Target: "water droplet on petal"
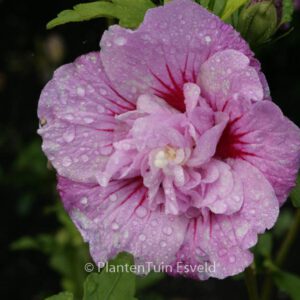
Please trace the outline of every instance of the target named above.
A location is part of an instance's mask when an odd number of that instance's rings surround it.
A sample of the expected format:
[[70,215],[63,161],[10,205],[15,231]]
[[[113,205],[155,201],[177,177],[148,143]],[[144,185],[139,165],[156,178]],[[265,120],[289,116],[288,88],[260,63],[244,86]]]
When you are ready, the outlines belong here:
[[109,197],[110,201],[111,201],[113,202],[117,200],[117,195],[113,194],[112,193]]
[[207,36],[204,37],[205,42],[208,44],[211,42],[211,37],[207,35]]
[[93,123],[94,119],[93,121],[93,118],[89,117],[85,117],[84,120],[84,121],[86,124],[90,124]]
[[142,233],[139,237],[140,242],[141,241],[145,241],[146,240],[146,236],[143,234]]
[[171,235],[173,231],[172,227],[168,226],[168,227],[163,228],[163,233],[167,235]]
[[81,158],[83,162],[87,162],[89,159],[89,157],[88,156],[84,154],[84,155],[81,156]]
[[166,247],[167,243],[164,241],[160,241],[160,245],[162,248]]
[[153,220],[152,219],[151,224],[153,227],[157,226],[158,223],[157,220]]
[[119,224],[115,222],[113,222],[111,226],[112,229],[114,230],[118,230],[119,228]]
[[196,248],[195,251],[196,255],[201,256],[203,255],[203,251],[199,248]]
[[147,209],[145,207],[141,206],[137,208],[135,213],[136,213],[137,216],[141,218],[144,218],[147,214]]
[[80,201],[81,204],[86,205],[88,202],[88,198],[86,197],[82,197]]
[[65,117],[67,120],[72,121],[74,119],[72,115],[71,114],[67,114],[66,116],[65,114]]
[[105,155],[110,155],[113,151],[113,147],[111,146],[105,146],[107,147],[102,147],[100,150],[100,152],[101,154],[107,156]]
[[78,96],[83,97],[85,96],[85,89],[81,87],[77,87],[76,91]]
[[116,45],[121,46],[125,45],[127,41],[126,38],[125,38],[121,36],[119,37],[117,37],[114,41]]
[[106,95],[107,93],[107,92],[104,88],[100,88],[100,94],[102,95]]
[[129,232],[126,230],[124,233],[124,238],[127,239],[129,235]]
[[69,157],[64,157],[62,163],[64,167],[67,167],[71,165],[72,163],[72,159]]
[[255,209],[251,209],[249,212],[251,213],[249,214],[255,215],[256,211]]
[[236,260],[235,256],[230,256],[229,258],[229,262],[232,263],[234,263]]
[[105,108],[101,105],[98,105],[97,107],[97,111],[100,113],[104,113],[105,112]]
[[64,133],[63,135],[63,139],[68,143],[72,142],[74,140],[75,136],[75,128],[72,126],[68,128],[67,129]]

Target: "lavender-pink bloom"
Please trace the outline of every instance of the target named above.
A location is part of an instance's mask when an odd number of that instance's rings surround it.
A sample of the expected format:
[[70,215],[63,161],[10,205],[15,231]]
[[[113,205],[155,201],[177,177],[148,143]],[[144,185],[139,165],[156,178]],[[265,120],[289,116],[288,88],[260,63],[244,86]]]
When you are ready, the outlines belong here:
[[[220,278],[239,273],[250,264],[253,258],[249,248],[256,244],[258,234],[273,226],[277,218],[280,204],[284,202],[295,181],[300,159],[300,131],[292,122],[285,118],[279,108],[271,101],[267,84],[258,62],[246,43],[232,27],[190,0],[175,0],[165,6],[149,10],[142,25],[135,32],[114,25],[102,36],[100,53],[90,53],[58,69],[43,91],[39,103],[38,115],[42,124],[38,132],[43,138],[43,149],[58,173],[58,189],[68,212],[89,245],[94,261],[106,261],[122,251],[133,253],[136,263],[171,264],[175,266],[178,262],[189,265],[215,264],[215,272],[209,274],[189,272],[189,276],[203,279],[210,276]],[[182,273],[174,268],[174,274]]]

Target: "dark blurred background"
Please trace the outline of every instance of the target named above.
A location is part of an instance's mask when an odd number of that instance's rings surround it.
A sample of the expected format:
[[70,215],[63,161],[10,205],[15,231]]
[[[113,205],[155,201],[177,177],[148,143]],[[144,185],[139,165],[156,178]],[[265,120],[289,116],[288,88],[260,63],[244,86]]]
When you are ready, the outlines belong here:
[[[36,132],[39,123],[36,114],[39,95],[44,85],[51,77],[54,69],[60,65],[72,61],[79,55],[98,49],[99,40],[106,27],[106,20],[102,19],[87,22],[68,24],[49,31],[45,27],[46,23],[62,10],[70,8],[78,2],[74,0],[54,0],[34,1],[0,0],[0,111],[1,115],[0,132],[0,181],[1,187],[0,232],[0,299],[28,299],[37,300],[66,289],[73,291],[78,299],[82,291],[81,286],[86,274],[83,269],[84,263],[90,261],[86,247],[61,207],[55,188],[55,173],[47,168],[47,162],[41,151],[41,141]],[[290,119],[300,125],[299,103],[300,99],[300,15],[297,11],[292,24],[295,28],[292,33],[276,42],[257,49],[257,53],[271,88],[273,99]],[[247,298],[243,281],[238,278],[220,281],[216,280],[201,283],[189,280],[160,277],[139,286],[140,299],[194,299],[217,300],[230,298],[239,300]],[[293,211],[288,203],[273,234],[275,252],[278,243],[290,225]],[[299,241],[293,248],[284,268],[299,275],[300,259],[297,255],[300,249]],[[289,299],[283,293],[277,292],[274,299]]]

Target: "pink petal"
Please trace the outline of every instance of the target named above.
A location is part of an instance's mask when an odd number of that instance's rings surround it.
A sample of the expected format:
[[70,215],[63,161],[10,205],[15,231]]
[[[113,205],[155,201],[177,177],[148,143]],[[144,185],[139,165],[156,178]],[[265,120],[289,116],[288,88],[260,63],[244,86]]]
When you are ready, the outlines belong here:
[[241,180],[234,170],[227,164],[221,161],[215,160],[211,160],[207,165],[208,172],[212,172],[211,168],[217,169],[219,174],[218,179],[211,183],[207,185],[204,196],[203,200],[195,207],[208,207],[210,211],[216,214],[222,214],[229,215],[236,212],[240,210],[244,200],[244,195],[243,186]]
[[153,93],[164,99],[172,106],[180,111],[185,111],[183,85],[187,82],[196,82],[201,65],[211,56],[217,52],[228,48],[240,51],[250,58],[250,65],[255,65],[255,69],[259,71],[259,65],[253,57],[252,53],[246,43],[232,27],[223,23],[220,19],[199,5],[189,0],[174,0],[170,4],[150,10],[146,13],[144,21],[138,29],[134,31],[124,29],[118,26],[112,26],[104,34],[101,41],[101,55],[106,72],[116,88],[125,94],[129,94],[136,98],[139,94]]
[[241,149],[250,154],[243,157],[261,171],[272,185],[281,204],[285,201],[290,191],[295,186],[295,181],[300,164],[300,131],[298,127],[284,116],[278,107],[273,103],[269,101],[265,101],[255,104],[251,110],[236,122],[232,129],[238,134],[243,134]]
[[250,59],[242,53],[235,50],[229,49],[218,52],[212,56],[201,66],[198,81],[207,99],[210,100],[212,107],[216,107],[218,110],[222,110],[227,100],[241,98],[258,101],[263,99],[264,96],[263,87],[256,69],[250,66]]
[[216,125],[209,129],[205,132],[197,139],[196,143],[196,147],[193,152],[193,156],[191,158],[186,165],[193,167],[200,166],[204,163],[208,162],[215,153],[217,145],[224,130],[227,124],[228,120],[228,116],[221,113],[216,113]]
[[135,107],[134,105],[126,100],[110,87],[110,83],[103,71],[99,53],[90,53],[79,58],[73,63],[61,67],[56,71],[52,80],[47,84],[42,93],[39,102],[38,115],[42,124],[38,132],[43,138],[43,149],[49,159],[60,175],[69,177],[71,179],[86,182],[91,182],[95,181],[95,172],[101,170],[107,157],[112,151],[113,132],[117,123],[114,118],[115,113],[120,113]]
[[221,279],[240,273],[252,262],[253,257],[248,249],[257,243],[257,234],[262,233],[267,229],[272,227],[277,219],[279,208],[278,202],[273,189],[262,173],[248,163],[242,160],[232,160],[231,164],[234,171],[243,184],[244,200],[242,208],[237,212],[229,216],[212,214],[208,211],[203,211],[202,215],[195,219],[191,219],[185,241],[177,255],[177,264],[178,261],[193,265],[202,264],[215,265],[215,270],[211,273],[197,274],[193,273],[187,275],[198,278],[216,277]]
[[148,209],[147,189],[143,186],[142,181],[137,178],[132,180],[121,180],[111,182],[107,188],[102,188],[96,185],[73,182],[60,176],[58,187],[65,206],[85,240],[90,244],[90,248],[91,254],[95,262],[105,262],[120,252],[125,251],[133,254],[135,258],[135,262],[139,264],[144,264],[151,262],[156,265],[169,263],[175,259],[175,255],[183,241],[186,229],[187,221],[186,217],[180,217],[168,216],[161,210],[152,211]]

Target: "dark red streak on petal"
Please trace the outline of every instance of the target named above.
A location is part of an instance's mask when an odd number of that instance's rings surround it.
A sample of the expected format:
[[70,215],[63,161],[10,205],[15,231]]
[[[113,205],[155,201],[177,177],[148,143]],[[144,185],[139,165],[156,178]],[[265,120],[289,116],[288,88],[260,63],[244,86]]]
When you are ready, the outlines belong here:
[[246,155],[255,156],[255,154],[245,151],[239,146],[243,145],[247,145],[248,143],[241,140],[241,138],[247,134],[248,134],[248,132],[242,133],[234,133],[232,129],[232,125],[238,120],[236,119],[227,124],[227,125],[224,130],[217,147],[216,152],[216,156],[222,159],[231,158],[242,158]]
[[166,83],[160,78],[150,69],[149,70],[154,78],[161,84],[164,89],[165,90],[161,90],[157,88],[153,88],[154,92],[155,90],[155,95],[163,99],[170,105],[181,112],[185,112],[186,108],[185,106],[184,99],[183,89],[184,79],[180,84],[176,82],[175,78],[174,78],[168,65],[166,65],[166,69],[169,77],[172,83],[172,86]]
[[108,199],[111,195],[116,193],[126,187],[135,182],[135,179],[131,180],[126,180],[125,184],[119,187],[118,188],[107,195],[105,197],[103,200],[104,200]]
[[143,184],[144,183],[139,183],[137,187],[121,202],[118,206],[121,206],[125,203],[136,193],[141,189],[144,187]]
[[146,199],[147,193],[147,191],[145,191],[141,199],[138,204],[135,208],[132,214],[133,215],[139,207],[143,204]]
[[197,236],[197,217],[196,219],[195,217],[193,226],[194,230],[194,242],[196,240]]
[[136,107],[136,105],[127,99],[123,96],[110,84],[108,84],[109,88],[121,99],[125,102],[130,105],[132,110],[134,110]]

